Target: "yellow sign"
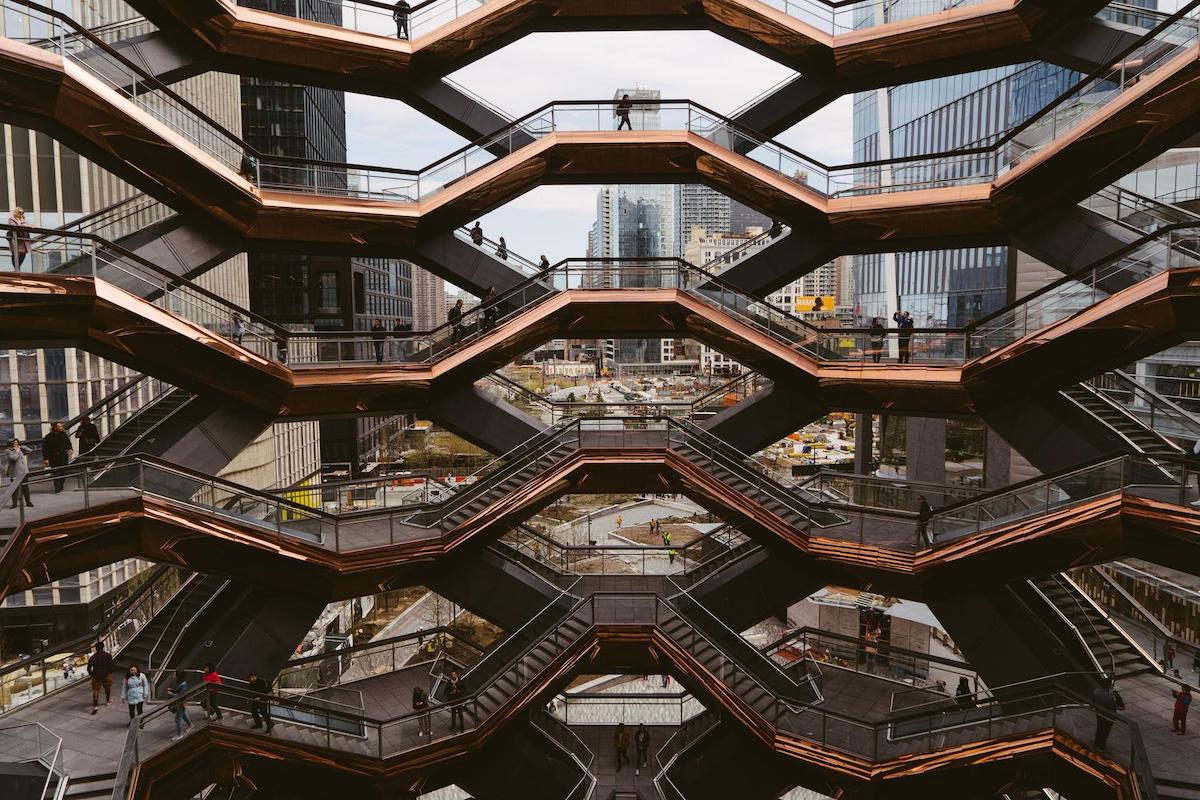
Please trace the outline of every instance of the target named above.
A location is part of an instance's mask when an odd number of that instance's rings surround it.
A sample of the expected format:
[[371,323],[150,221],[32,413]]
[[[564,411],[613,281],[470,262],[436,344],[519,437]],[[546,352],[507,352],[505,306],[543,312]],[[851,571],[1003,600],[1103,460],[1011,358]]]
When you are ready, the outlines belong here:
[[835,312],[835,298],[832,296],[797,296],[795,299],[795,311],[800,312]]

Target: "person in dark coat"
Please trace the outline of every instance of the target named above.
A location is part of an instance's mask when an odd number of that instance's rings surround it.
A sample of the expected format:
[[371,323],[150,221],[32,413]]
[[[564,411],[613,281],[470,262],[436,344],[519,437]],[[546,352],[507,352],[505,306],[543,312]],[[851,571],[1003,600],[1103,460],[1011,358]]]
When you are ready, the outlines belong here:
[[386,330],[380,319],[375,319],[371,327],[372,337],[376,363],[381,364],[384,359],[384,348],[386,340]]
[[88,453],[100,443],[100,434],[96,426],[92,421],[89,416],[84,415],[81,419],[77,427],[76,436],[78,440],[80,447],[79,451],[81,455]]
[[1105,686],[1101,685],[1094,690],[1091,698],[1096,714],[1095,748],[1100,751],[1106,750],[1107,741],[1115,720],[1115,713],[1122,704],[1118,703],[1119,697],[1116,692],[1115,687],[1111,685]]
[[634,737],[635,741],[636,758],[635,765],[635,775],[640,775],[640,769],[646,766],[650,744],[650,734],[643,723],[639,723]]
[[931,544],[928,534],[928,527],[929,521],[934,511],[926,499],[923,495],[918,497],[918,518],[917,533],[918,539],[917,546],[919,547],[925,544]]
[[617,771],[620,772],[623,763],[629,763],[628,751],[629,739],[629,734],[623,723],[620,723],[617,728],[614,734],[614,742],[617,758]]
[[94,647],[94,652],[87,662],[87,671],[90,679],[92,698],[92,707],[91,711],[93,715],[97,713],[99,694],[102,688],[105,695],[106,704],[111,704],[113,660],[110,654],[106,650],[103,642],[97,641]]
[[[74,452],[70,439],[64,429],[63,423],[56,421],[51,432],[44,437],[42,447],[44,466],[54,468],[66,466]],[[55,477],[53,482],[55,494],[61,493],[65,484],[65,477]]]
[[271,690],[270,685],[254,671],[249,673],[247,683],[249,690],[259,695],[251,703],[251,709],[253,721],[252,728],[262,728],[265,722],[265,734],[271,734],[273,726],[270,710],[269,697]]
[[470,232],[470,237],[473,244],[480,247],[484,244],[484,233],[480,223],[478,220],[471,229]]
[[405,0],[400,0],[394,4],[393,13],[393,17],[397,27],[397,39],[406,39],[410,38],[409,29],[409,22],[411,11],[410,3]]
[[465,730],[463,715],[463,705],[461,701],[464,694],[464,688],[456,670],[452,670],[448,678],[446,692],[447,700],[451,705],[451,715],[450,732]]
[[448,312],[448,322],[452,325],[451,340],[451,345],[455,345],[462,340],[465,332],[462,322],[463,312],[463,302],[460,298]]
[[968,679],[964,676],[960,676],[955,695],[955,702],[963,710],[969,709],[975,707],[975,698]]
[[895,321],[899,330],[898,336],[899,348],[899,363],[904,364],[911,363],[911,340],[913,333],[914,323],[909,312],[903,312],[896,311],[893,316],[893,321]]
[[617,104],[615,110],[616,115],[619,120],[617,130],[625,129],[632,130],[632,126],[630,116],[633,106],[633,104],[628,94],[624,94],[621,99]]

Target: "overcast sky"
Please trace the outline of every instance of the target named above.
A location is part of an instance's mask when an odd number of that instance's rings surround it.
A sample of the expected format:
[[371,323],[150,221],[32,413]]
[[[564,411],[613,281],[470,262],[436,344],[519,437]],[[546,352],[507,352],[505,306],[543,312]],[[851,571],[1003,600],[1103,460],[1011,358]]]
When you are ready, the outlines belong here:
[[[523,39],[451,75],[452,79],[518,118],[553,100],[609,100],[617,87],[637,86],[660,90],[664,98],[687,98],[725,115],[793,74],[789,69],[708,32],[539,33]],[[596,186],[546,186],[528,193],[483,218],[484,229],[491,238],[504,234],[512,251],[534,258],[545,252],[552,262],[564,257],[584,255],[587,233],[594,218]],[[465,140],[400,102],[359,95],[347,95],[349,160],[358,163],[409,168],[420,168],[466,144]],[[851,152],[851,113],[849,97],[844,97],[777,138],[782,142],[827,163],[847,163]]]

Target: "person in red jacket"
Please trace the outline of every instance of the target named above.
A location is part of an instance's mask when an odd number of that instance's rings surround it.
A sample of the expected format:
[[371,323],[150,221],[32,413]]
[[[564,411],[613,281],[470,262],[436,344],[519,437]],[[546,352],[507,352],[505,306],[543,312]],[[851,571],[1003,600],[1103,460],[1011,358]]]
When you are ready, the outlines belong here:
[[1172,722],[1173,731],[1181,735],[1186,734],[1186,720],[1192,697],[1189,686],[1185,684],[1181,686],[1179,691],[1172,691],[1172,694],[1175,699],[1174,710]]
[[202,678],[207,690],[204,705],[207,717],[210,721],[215,715],[216,720],[221,720],[223,715],[219,705],[218,687],[222,685],[222,679],[211,662],[204,666]]

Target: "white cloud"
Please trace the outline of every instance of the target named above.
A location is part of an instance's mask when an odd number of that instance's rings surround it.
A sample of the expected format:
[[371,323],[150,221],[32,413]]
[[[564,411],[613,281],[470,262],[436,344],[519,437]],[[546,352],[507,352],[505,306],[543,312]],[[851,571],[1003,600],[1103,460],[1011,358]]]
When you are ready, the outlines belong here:
[[[516,117],[556,100],[602,100],[611,98],[617,88],[641,87],[659,89],[664,99],[688,99],[725,115],[793,74],[791,70],[716,35],[700,31],[600,32],[534,34],[456,72],[451,78]],[[505,235],[513,251],[532,257],[545,253],[552,259],[582,255],[595,210],[596,186],[544,186],[525,194],[483,217],[489,235]],[[350,160],[359,163],[416,169],[427,165],[465,145],[465,140],[402,103],[373,97],[347,95]],[[780,142],[828,164],[850,161],[852,131],[850,98],[842,98],[778,137]]]

